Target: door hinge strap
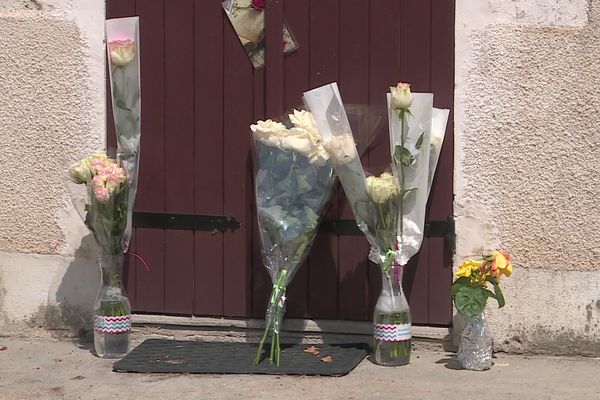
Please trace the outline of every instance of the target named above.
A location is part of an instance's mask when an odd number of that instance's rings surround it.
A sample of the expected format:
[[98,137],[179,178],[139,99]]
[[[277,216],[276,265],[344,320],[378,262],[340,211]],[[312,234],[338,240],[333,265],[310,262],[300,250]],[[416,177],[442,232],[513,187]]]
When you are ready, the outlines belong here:
[[145,212],[134,212],[132,222],[133,226],[139,228],[148,228],[171,229],[202,231],[219,231],[223,232],[230,231],[232,232],[240,228],[240,223],[234,217],[215,215],[203,215],[189,214],[167,213]]

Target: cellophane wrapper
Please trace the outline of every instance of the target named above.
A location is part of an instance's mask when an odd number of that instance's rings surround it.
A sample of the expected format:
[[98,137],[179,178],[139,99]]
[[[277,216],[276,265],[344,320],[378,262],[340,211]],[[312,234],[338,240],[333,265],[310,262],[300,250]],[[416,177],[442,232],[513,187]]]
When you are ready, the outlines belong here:
[[426,208],[443,141],[449,110],[445,110],[433,108],[433,93],[412,93],[413,100],[403,124],[396,110],[391,107],[391,93],[387,95],[391,150],[393,158],[397,152],[397,147],[402,145],[401,135],[404,134],[404,144],[407,154],[411,154],[411,165],[405,165],[397,159],[396,166],[404,194],[398,217],[398,245],[397,262],[403,266],[419,251],[423,240]]
[[[394,249],[396,230],[395,223],[391,229],[380,229],[385,224],[376,204],[370,199],[366,185],[366,175],[359,156],[350,124],[336,82],[309,91],[304,93],[304,102],[313,115],[315,123],[329,153],[331,163],[349,201],[359,228],[365,235],[371,246],[369,259],[378,265],[384,262],[388,251]],[[396,211],[386,213],[396,220],[398,201],[387,204]]]
[[[266,315],[265,338],[272,334],[272,346],[271,361],[279,364],[279,334],[285,310],[285,295],[287,286],[306,257],[317,233],[320,221],[320,215],[330,196],[333,179],[332,168],[327,160],[316,156],[311,158],[308,153],[295,149],[296,143],[285,135],[278,137],[267,137],[256,133],[253,135],[254,147],[255,187],[258,225],[260,238],[262,260],[273,282],[273,288]],[[261,355],[259,350],[257,361]]]
[[139,17],[126,17],[106,20],[106,37],[112,105],[117,142],[117,157],[127,172],[129,178],[128,209],[125,232],[122,239],[123,243],[123,251],[127,251],[131,236],[132,216],[137,190],[141,133],[141,92],[140,69],[139,22]]

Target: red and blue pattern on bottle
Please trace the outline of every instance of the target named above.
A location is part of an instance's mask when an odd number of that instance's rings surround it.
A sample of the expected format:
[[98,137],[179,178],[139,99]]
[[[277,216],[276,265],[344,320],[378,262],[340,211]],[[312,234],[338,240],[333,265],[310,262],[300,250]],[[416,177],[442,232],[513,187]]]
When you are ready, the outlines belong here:
[[411,324],[374,324],[374,339],[378,341],[385,342],[402,342],[411,340]]
[[113,334],[126,333],[131,331],[131,315],[126,315],[124,316],[95,316],[94,327],[95,331],[106,334]]

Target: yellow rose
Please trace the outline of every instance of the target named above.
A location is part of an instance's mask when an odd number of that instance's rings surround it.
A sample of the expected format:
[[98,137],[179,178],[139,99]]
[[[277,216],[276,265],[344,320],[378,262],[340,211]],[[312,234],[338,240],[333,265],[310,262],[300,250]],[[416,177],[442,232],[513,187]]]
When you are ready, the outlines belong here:
[[410,89],[410,84],[401,82],[395,87],[390,87],[391,93],[391,104],[394,109],[407,109],[411,106],[413,99]]
[[129,39],[125,40],[119,40],[113,41],[108,44],[109,48],[110,60],[111,64],[119,67],[123,67],[127,65],[133,61],[135,57],[136,45],[134,41]]
[[496,251],[492,251],[491,256],[493,257],[491,269],[498,279],[500,275],[504,275],[508,277],[512,276],[512,265],[510,262],[510,257],[508,254]]
[[477,260],[469,259],[465,261],[458,267],[459,269],[455,274],[456,278],[463,277],[470,277],[473,272],[478,270],[481,268],[482,262],[483,261]]
[[394,176],[388,173],[384,173],[379,177],[371,176],[366,178],[366,185],[369,196],[375,203],[382,204],[387,202],[399,196],[399,193]]

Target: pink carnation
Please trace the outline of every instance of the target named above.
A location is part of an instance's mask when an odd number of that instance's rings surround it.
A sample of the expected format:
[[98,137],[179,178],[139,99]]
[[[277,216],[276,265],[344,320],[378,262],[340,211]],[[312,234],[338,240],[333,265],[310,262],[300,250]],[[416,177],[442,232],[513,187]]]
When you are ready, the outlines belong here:
[[108,189],[104,187],[97,187],[94,189],[95,197],[100,201],[108,201],[108,200],[110,196]]
[[122,179],[119,175],[115,174],[112,174],[107,176],[106,181],[106,186],[112,191],[118,188],[121,183],[122,183]]
[[104,175],[97,175],[93,177],[93,185],[96,190],[96,188],[105,187],[106,180],[106,176]]

